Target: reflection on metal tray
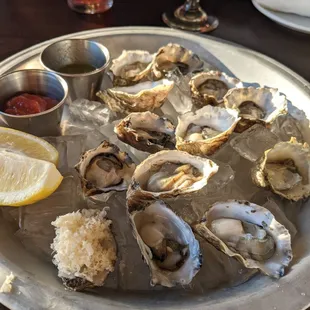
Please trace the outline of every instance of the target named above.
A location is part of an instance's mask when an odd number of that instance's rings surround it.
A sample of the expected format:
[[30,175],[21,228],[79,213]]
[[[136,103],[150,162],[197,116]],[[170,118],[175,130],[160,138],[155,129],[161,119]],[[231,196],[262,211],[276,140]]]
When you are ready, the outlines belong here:
[[[286,276],[277,281],[258,275],[245,284],[226,289],[209,290],[217,286],[217,280],[226,286],[233,283],[224,283],[225,280],[212,277],[212,266],[208,265],[208,256],[204,257],[205,263],[204,272],[208,274],[205,282],[207,289],[196,284],[204,282],[202,276],[193,282],[193,286],[184,290],[178,287],[172,289],[157,287],[153,288],[149,287],[149,270],[142,260],[138,262],[142,267],[137,275],[133,274],[131,278],[132,283],[119,283],[114,277],[119,273],[115,272],[109,280],[111,284],[99,290],[94,290],[93,294],[68,292],[64,290],[56,274],[56,270],[49,260],[38,259],[42,253],[28,253],[13,235],[14,231],[12,226],[8,225],[3,217],[0,218],[0,267],[3,275],[11,271],[15,274],[14,291],[10,294],[0,296],[0,301],[12,309],[22,309],[26,308],[41,309],[53,308],[58,309],[139,309],[205,309],[209,307],[213,309],[278,309],[287,310],[304,308],[310,301],[310,288],[306,284],[310,274],[310,242],[308,238],[310,231],[308,223],[310,219],[310,210],[304,205],[296,218],[299,234],[294,241],[294,249],[298,254]],[[309,119],[310,111],[310,91],[308,83],[285,67],[255,52],[224,42],[169,29],[138,27],[128,27],[84,32],[63,37],[91,38],[104,44],[110,50],[112,58],[119,55],[123,49],[143,49],[154,52],[161,46],[171,42],[178,43],[192,50],[213,67],[237,77],[247,83],[256,83],[278,88],[300,109],[304,110]],[[13,70],[28,68],[39,68],[38,55],[46,45],[62,38],[58,38],[33,47],[11,57],[0,64],[0,74]],[[125,205],[125,194],[120,194],[116,200],[112,200],[110,207]],[[80,151],[92,146],[95,141],[85,141],[81,139]],[[67,175],[62,185],[65,191],[67,185],[74,183],[74,177]],[[22,224],[34,228],[36,221],[41,221],[40,217],[33,216],[33,220]],[[66,150],[66,157],[75,162],[78,156],[77,152],[70,153]],[[77,196],[74,185],[72,191],[66,193],[69,202]],[[225,265],[233,261],[221,259],[223,270],[229,272],[230,267]],[[134,259],[125,266],[129,272],[137,263]],[[9,211],[13,217],[20,217],[19,209]],[[65,174],[71,163],[65,162],[61,169]],[[118,227],[119,231],[129,235],[128,227]],[[25,211],[35,214],[38,207],[34,206]],[[57,145],[63,142],[51,137],[50,142]],[[55,203],[52,198],[45,201],[52,208]],[[243,270],[240,270],[240,282],[245,281],[247,276],[242,276]],[[54,218],[44,217],[47,225]],[[133,240],[133,251],[139,251]],[[238,284],[238,279],[234,278],[234,284]],[[230,279],[231,275],[227,274],[225,278]],[[98,142],[102,138],[99,133]],[[134,257],[140,257],[137,252]],[[137,282],[141,277],[142,283]],[[240,184],[248,189],[247,185]],[[120,221],[116,225],[124,223]],[[40,236],[38,232],[38,243]]]

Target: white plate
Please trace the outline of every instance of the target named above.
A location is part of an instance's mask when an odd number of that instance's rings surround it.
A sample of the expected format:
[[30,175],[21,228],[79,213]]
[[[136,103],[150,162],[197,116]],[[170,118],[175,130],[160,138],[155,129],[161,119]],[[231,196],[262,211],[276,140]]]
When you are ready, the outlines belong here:
[[[259,4],[256,0],[252,0],[253,5],[255,6],[257,10],[258,10],[267,17],[279,24],[285,27],[301,32],[305,33],[310,34],[310,18],[297,15],[296,14],[279,12],[275,11],[265,8]],[[292,0],[288,0],[286,1],[290,1]]]

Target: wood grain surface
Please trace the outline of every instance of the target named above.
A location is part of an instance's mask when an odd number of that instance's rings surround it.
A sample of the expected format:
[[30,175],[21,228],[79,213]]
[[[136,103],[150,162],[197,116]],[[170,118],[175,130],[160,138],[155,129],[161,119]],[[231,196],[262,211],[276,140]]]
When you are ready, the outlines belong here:
[[[125,26],[134,25],[165,26],[161,19],[162,11],[171,10],[182,3],[182,0],[115,0],[112,9],[101,15],[86,15],[75,13],[69,9],[65,0],[0,0],[0,60],[32,45],[57,36],[79,31],[104,27]],[[201,0],[202,5],[210,15],[214,14],[220,19],[220,27],[210,35],[234,42],[263,53],[283,63],[310,81],[310,64],[309,60],[310,50],[310,36],[287,29],[266,18],[254,8],[250,0]]]

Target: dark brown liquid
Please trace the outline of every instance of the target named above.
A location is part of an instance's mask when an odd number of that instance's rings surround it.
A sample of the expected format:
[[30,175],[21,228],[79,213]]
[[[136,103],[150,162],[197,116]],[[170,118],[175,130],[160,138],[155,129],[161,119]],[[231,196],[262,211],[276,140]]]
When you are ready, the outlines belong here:
[[70,64],[65,66],[64,66],[57,70],[61,73],[70,74],[81,74],[90,72],[96,70],[97,68],[89,64]]

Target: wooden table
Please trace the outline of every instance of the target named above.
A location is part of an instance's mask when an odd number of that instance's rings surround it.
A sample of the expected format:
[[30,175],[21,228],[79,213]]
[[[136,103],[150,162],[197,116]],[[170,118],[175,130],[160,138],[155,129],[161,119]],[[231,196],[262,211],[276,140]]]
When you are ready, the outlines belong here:
[[[69,9],[65,0],[0,0],[0,61],[11,55],[34,44],[62,35],[79,31],[104,27],[125,26],[136,26],[140,25],[149,26],[165,26],[161,19],[163,11],[175,8],[182,3],[182,0],[116,0],[112,9],[104,14],[91,16],[78,14]],[[292,31],[282,27],[269,20],[255,9],[249,0],[201,0],[201,4],[209,13],[218,16],[221,26],[210,35],[237,43],[265,54],[281,62],[295,71],[305,78],[310,82],[310,36]]]

